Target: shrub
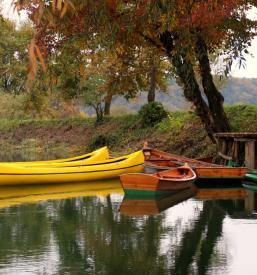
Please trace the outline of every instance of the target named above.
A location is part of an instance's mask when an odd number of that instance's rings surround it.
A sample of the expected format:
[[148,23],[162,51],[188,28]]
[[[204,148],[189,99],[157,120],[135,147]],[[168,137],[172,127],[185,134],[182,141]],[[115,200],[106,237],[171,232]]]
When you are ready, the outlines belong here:
[[139,114],[143,127],[152,127],[159,123],[165,118],[166,118],[168,114],[167,113],[164,108],[162,104],[158,102],[152,102],[142,106],[139,111]]
[[119,136],[116,134],[107,134],[105,135],[101,134],[96,136],[95,136],[91,141],[89,145],[90,149],[90,150],[94,150],[101,147],[106,146],[112,146],[118,142]]

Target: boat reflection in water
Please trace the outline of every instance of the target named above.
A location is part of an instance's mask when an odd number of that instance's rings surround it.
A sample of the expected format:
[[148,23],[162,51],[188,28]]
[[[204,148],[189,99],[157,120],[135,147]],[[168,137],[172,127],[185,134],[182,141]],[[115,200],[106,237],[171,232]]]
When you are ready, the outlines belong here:
[[[248,210],[252,207],[256,213],[256,199],[246,189],[232,187],[220,189],[216,187],[193,190],[182,190],[171,196],[155,199],[125,198],[122,203],[123,193],[119,180],[73,184],[40,186],[7,187],[1,186],[0,191],[0,201],[1,205],[0,214],[0,258],[1,274],[151,274],[221,274],[227,275],[244,274],[245,263],[256,272],[257,265],[255,259],[257,243],[256,238],[256,224],[254,220],[248,221],[249,217]],[[237,255],[231,256],[231,249],[236,246]],[[248,252],[252,245],[253,253]],[[241,267],[240,272],[233,272]],[[100,196],[107,196],[104,200]],[[248,239],[243,238],[247,235]]]
[[112,179],[114,180],[94,181],[90,182],[72,183],[58,184],[36,185],[10,186],[0,186],[0,208],[3,208],[11,206],[20,204],[35,203],[42,201],[53,200],[60,200],[73,198],[80,197],[87,197],[100,196],[105,197],[111,194],[118,194],[123,195],[123,191],[120,184],[118,179]]
[[165,210],[186,200],[195,196],[197,192],[197,188],[194,184],[190,188],[178,191],[171,194],[167,196],[158,197],[154,199],[153,197],[141,196],[125,196],[120,207],[120,212],[125,215],[135,216],[148,215],[155,215]]
[[[197,188],[194,184],[191,188],[175,192],[168,196],[157,197],[135,196],[125,196],[120,207],[120,212],[124,215],[134,216],[149,215],[155,215],[165,210],[191,198],[195,200],[204,201],[214,201],[221,206],[230,213],[229,208],[240,208],[241,217],[249,217],[250,213],[254,212],[255,206],[254,193],[245,189],[245,188],[236,186],[232,186],[224,188],[218,188],[213,186],[204,188]],[[232,214],[233,218],[239,214]],[[229,204],[233,203],[233,207]]]

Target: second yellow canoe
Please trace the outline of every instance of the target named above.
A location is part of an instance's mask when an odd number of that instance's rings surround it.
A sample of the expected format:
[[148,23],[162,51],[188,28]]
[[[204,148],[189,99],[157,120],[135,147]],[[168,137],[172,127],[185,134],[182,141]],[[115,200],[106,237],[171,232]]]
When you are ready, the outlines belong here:
[[64,167],[72,165],[77,165],[90,164],[95,162],[109,159],[109,152],[107,147],[106,146],[99,149],[89,153],[79,156],[69,158],[53,160],[37,161],[14,162],[0,162],[0,166],[12,166],[12,165],[24,167],[24,166],[29,167],[27,166],[35,167],[33,166],[48,167]]

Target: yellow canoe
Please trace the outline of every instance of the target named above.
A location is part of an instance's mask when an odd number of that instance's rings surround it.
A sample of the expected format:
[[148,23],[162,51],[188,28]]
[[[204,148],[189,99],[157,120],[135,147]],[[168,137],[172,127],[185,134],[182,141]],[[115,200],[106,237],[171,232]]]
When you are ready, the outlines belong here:
[[36,202],[51,200],[57,200],[68,199],[78,197],[93,197],[91,196],[105,197],[112,194],[116,194],[123,195],[123,190],[118,179],[110,179],[112,180],[97,181],[78,183],[53,184],[36,185],[16,186],[0,186],[0,208],[4,208],[16,205],[23,204],[38,203]]
[[144,155],[142,151],[139,151],[129,155],[107,160],[99,161],[93,162],[95,163],[79,165],[70,163],[70,165],[65,167],[49,167],[33,166],[7,165],[1,166],[0,164],[0,185],[42,184],[49,183],[59,183],[80,182],[115,178],[125,173],[139,172],[143,170],[144,160]]
[[69,164],[71,163],[79,165],[94,163],[95,161],[99,161],[109,159],[109,152],[107,147],[106,146],[101,148],[90,153],[89,153],[79,156],[69,158],[54,160],[39,161],[21,162],[0,162],[0,166],[13,166],[11,165],[20,166],[34,166],[47,167],[52,166],[63,167],[71,165]]

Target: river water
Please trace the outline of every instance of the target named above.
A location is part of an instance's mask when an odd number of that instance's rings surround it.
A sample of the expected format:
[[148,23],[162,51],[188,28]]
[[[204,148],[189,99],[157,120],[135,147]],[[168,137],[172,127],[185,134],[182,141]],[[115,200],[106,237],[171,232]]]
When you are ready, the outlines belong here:
[[58,185],[10,187],[0,186],[0,274],[119,274],[193,274],[252,275],[257,273],[257,227],[256,194],[238,186],[231,185],[224,188],[204,185],[200,188],[193,188],[158,200],[138,198],[124,198],[123,192],[118,179],[99,182]]

